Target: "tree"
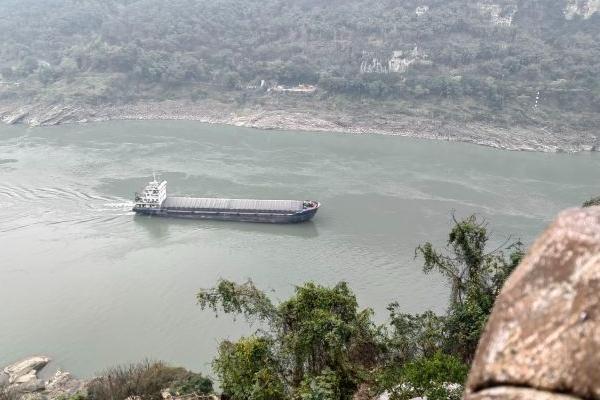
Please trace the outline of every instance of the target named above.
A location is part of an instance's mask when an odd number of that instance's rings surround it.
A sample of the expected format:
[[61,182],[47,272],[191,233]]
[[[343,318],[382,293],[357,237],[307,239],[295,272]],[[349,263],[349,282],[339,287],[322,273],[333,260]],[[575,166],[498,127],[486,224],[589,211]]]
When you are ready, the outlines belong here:
[[397,387],[393,394],[392,398],[399,399],[411,399],[417,397],[425,397],[429,400],[458,400],[462,398],[462,385],[465,381],[468,373],[469,367],[456,357],[444,354],[441,352],[437,352],[429,357],[421,358],[406,364],[402,369],[402,384]]
[[[416,256],[422,257],[424,262],[423,271],[426,273],[437,272],[443,275],[449,282],[451,291],[448,313],[444,325],[446,338],[444,348],[450,354],[457,354],[464,362],[471,363],[478,341],[494,303],[505,281],[524,256],[522,245],[519,241],[511,242],[507,241],[497,249],[487,252],[486,248],[489,238],[485,221],[478,221],[474,214],[460,221],[454,220],[454,225],[449,234],[446,251],[437,250],[428,242],[416,248]],[[501,250],[503,247],[510,252],[507,258]]]
[[[235,343],[223,342],[215,362],[216,372],[234,400],[248,399],[250,394],[255,398],[273,398],[283,393],[293,396],[298,395],[308,398],[331,398],[333,392],[336,399],[349,399],[368,370],[376,364],[381,348],[378,329],[371,321],[372,313],[371,309],[359,310],[355,296],[344,282],[330,288],[308,282],[296,289],[293,297],[275,306],[263,292],[257,289],[251,281],[241,284],[221,280],[215,288],[200,291],[197,296],[200,306],[227,313],[242,314],[248,319],[260,321],[269,328],[259,331],[252,339],[243,339]],[[247,354],[259,355],[257,360]],[[283,385],[281,391],[278,381]]]
[[[417,247],[415,256],[424,259],[423,271],[427,273],[438,272],[448,280],[451,292],[447,314],[439,316],[430,311],[415,315],[402,313],[399,303],[392,303],[388,308],[390,315],[390,329],[385,339],[386,348],[378,369],[375,373],[375,381],[379,391],[388,390],[396,400],[424,397],[431,399],[460,399],[462,388],[479,339],[495,300],[507,278],[524,256],[521,243],[508,240],[495,250],[487,251],[489,238],[486,223],[472,215],[460,221],[453,218],[454,224],[449,233],[445,251],[438,250],[429,242]],[[510,253],[506,257],[501,249]]]
[[423,395],[431,399],[458,399],[480,335],[502,286],[523,256],[522,243],[508,240],[496,249],[487,251],[489,238],[486,222],[473,215],[459,221],[455,219],[449,234],[446,251],[438,250],[429,242],[416,248],[416,256],[424,258],[424,273],[438,272],[448,280],[451,292],[447,315],[439,316],[430,311],[415,315],[402,313],[399,303],[392,303],[388,308],[390,315],[389,326],[374,326],[370,309],[359,310],[356,298],[345,282],[328,288],[311,282],[295,288],[294,296],[276,305],[250,281],[241,284],[221,279],[214,288],[200,290],[196,296],[201,307],[228,314],[243,315],[248,321],[260,323],[261,328],[253,336],[234,342],[225,341],[221,343],[214,367],[226,394],[234,400],[298,398],[305,400],[334,400],[351,398],[359,386],[365,384],[376,392],[389,391],[399,400]]
[[299,396],[301,400],[336,400],[341,398],[339,377],[333,371],[326,369],[319,375],[303,381],[299,391]]
[[390,325],[393,330],[393,335],[389,338],[388,347],[390,361],[398,365],[422,357],[428,357],[432,356],[445,346],[447,339],[444,329],[446,321],[445,316],[439,316],[431,311],[416,315],[400,313],[400,307],[398,303],[392,303],[387,307],[390,314]]
[[242,338],[236,342],[225,341],[220,344],[217,356],[213,363],[213,368],[220,378],[223,391],[225,395],[234,399],[257,400],[285,400],[285,388],[281,375],[277,369],[278,363],[273,353],[273,342],[267,338],[254,336],[247,338]]

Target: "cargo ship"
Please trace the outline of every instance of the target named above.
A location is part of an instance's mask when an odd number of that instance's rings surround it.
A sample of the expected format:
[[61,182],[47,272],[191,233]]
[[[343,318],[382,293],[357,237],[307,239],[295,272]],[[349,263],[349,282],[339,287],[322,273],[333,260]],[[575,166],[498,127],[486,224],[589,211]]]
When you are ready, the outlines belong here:
[[271,223],[298,223],[307,221],[314,217],[320,206],[320,202],[308,200],[304,201],[296,200],[263,200],[241,199],[208,198],[176,197],[167,195],[167,181],[163,180],[159,182],[154,175],[153,181],[149,182],[141,192],[135,194],[135,204],[132,210],[138,214],[167,217],[233,221]]

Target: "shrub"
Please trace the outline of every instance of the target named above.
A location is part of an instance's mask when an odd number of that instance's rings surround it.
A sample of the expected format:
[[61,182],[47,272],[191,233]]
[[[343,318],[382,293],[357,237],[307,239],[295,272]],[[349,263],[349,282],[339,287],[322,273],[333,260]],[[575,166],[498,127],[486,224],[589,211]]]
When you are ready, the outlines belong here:
[[276,369],[277,363],[273,354],[272,343],[269,339],[252,336],[247,338],[242,338],[236,342],[225,341],[220,344],[217,358],[214,361],[213,366],[215,371],[220,378],[224,394],[235,400],[280,400],[285,399],[285,391],[283,382]]
[[205,377],[200,374],[196,373],[188,372],[186,377],[181,378],[173,383],[170,388],[172,392],[178,395],[197,394],[207,394],[213,392],[212,382],[210,379]]
[[100,377],[93,380],[88,387],[88,399],[93,400],[123,400],[131,396],[139,396],[145,400],[162,400],[161,390],[168,389],[185,394],[194,392],[204,394],[212,392],[212,383],[209,379],[180,367],[171,367],[162,362],[155,362],[145,361],[140,363],[114,367],[109,369]]
[[430,400],[457,400],[461,398],[464,382],[467,376],[469,367],[458,358],[439,352],[430,357],[422,358],[406,364],[402,369],[401,376],[402,374],[401,383],[396,389],[392,397],[395,399],[410,399],[416,397],[425,397]]
[[598,196],[590,199],[583,203],[582,207],[587,208],[585,207],[600,206],[600,196]]

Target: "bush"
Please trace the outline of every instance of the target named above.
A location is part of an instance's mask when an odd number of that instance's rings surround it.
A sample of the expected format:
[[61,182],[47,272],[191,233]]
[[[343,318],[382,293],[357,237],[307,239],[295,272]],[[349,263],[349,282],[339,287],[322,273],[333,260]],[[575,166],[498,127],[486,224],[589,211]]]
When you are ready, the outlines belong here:
[[283,382],[276,368],[278,363],[274,358],[272,347],[273,343],[268,339],[252,336],[254,337],[242,338],[236,342],[225,341],[220,344],[217,358],[214,361],[213,366],[215,371],[220,378],[224,394],[235,400],[280,400],[285,399],[285,391]]
[[301,400],[338,400],[341,398],[342,394],[340,390],[340,384],[339,377],[332,371],[326,368],[321,374],[315,377],[306,377],[302,383],[299,394]]
[[448,355],[439,352],[431,357],[419,359],[406,364],[402,369],[402,383],[396,389],[392,397],[396,399],[410,399],[416,397],[425,397],[430,400],[441,400],[460,399],[463,391],[463,385],[466,379],[469,367],[456,357]]
[[250,281],[240,284],[234,282],[221,280],[215,288],[201,290],[197,296],[200,306],[219,312],[240,314],[260,321],[268,328],[249,338],[243,338],[236,342],[223,342],[213,366],[220,379],[224,392],[234,400],[270,400],[303,396],[307,399],[326,399],[332,396],[338,399],[351,399],[363,378],[376,364],[380,349],[378,330],[372,321],[371,309],[360,310],[355,296],[344,281],[332,287],[326,287],[310,282],[296,288],[295,294],[288,299],[276,305]]
[[587,208],[585,207],[600,206],[600,196],[589,199],[588,201],[587,201],[583,203],[582,207]]
[[173,383],[173,384],[170,388],[172,392],[178,395],[197,394],[207,394],[213,392],[212,382],[210,379],[205,377],[200,374],[188,372],[188,376]]
[[162,400],[161,391],[167,389],[183,394],[194,393],[204,394],[212,392],[212,383],[209,379],[180,367],[171,367],[162,362],[154,362],[146,361],[141,363],[114,367],[109,369],[100,377],[93,380],[88,387],[88,399],[93,400],[123,400],[130,396],[139,396],[146,400]]

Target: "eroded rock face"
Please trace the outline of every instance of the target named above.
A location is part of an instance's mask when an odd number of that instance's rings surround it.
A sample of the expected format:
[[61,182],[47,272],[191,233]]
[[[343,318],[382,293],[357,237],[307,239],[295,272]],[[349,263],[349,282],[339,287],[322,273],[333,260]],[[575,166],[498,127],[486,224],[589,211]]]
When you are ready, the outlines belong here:
[[4,372],[8,377],[8,385],[21,385],[25,387],[32,387],[35,391],[35,387],[39,386],[37,375],[37,372],[47,365],[50,360],[48,357],[35,356],[37,357],[30,357],[15,363],[4,368]]
[[7,390],[14,395],[19,400],[54,400],[67,398],[76,394],[86,392],[87,381],[75,379],[69,372],[65,372],[58,370],[46,383],[37,377],[37,373],[45,367],[51,360],[47,357],[36,357],[30,357],[4,368],[4,373],[0,373],[0,385],[5,385]]
[[507,282],[499,296],[479,345],[467,384],[466,400],[558,399],[565,400],[571,398],[600,399],[600,206],[584,209],[574,209],[563,212],[535,243],[523,261]]

